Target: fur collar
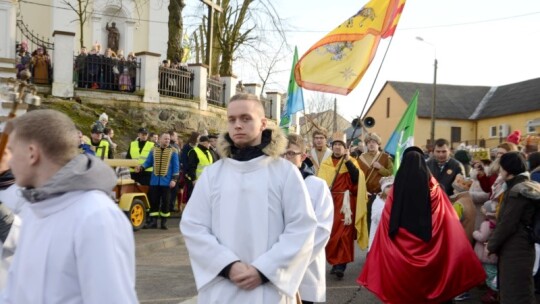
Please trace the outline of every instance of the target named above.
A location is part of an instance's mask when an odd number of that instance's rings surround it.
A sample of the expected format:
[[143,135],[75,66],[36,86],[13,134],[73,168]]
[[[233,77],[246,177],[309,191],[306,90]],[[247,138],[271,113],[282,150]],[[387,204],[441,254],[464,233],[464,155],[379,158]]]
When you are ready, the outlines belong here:
[[[279,158],[285,152],[287,144],[287,139],[283,133],[279,128],[275,127],[267,127],[263,132],[267,131],[271,132],[271,140],[269,144],[262,149],[263,153],[273,158]],[[231,158],[231,142],[224,136],[228,135],[228,132],[220,134],[218,139],[217,148],[220,155],[224,158]]]

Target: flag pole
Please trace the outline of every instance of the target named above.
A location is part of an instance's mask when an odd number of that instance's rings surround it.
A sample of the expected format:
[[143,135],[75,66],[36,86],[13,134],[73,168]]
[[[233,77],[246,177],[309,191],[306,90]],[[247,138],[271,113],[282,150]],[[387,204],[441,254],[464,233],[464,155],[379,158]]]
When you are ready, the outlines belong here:
[[379,67],[374,80],[371,87],[365,102],[359,117],[362,117],[365,109],[370,97],[375,85],[377,79],[379,75],[383,64],[389,49],[391,44],[394,37],[394,35],[393,34],[390,38],[390,40]]

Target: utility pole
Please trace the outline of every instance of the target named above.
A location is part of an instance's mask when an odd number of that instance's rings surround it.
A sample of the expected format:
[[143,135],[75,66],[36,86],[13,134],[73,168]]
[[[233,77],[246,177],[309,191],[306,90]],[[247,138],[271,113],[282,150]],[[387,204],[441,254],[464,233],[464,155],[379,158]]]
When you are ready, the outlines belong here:
[[338,130],[337,117],[337,98],[335,98],[334,101],[334,107],[333,120],[334,118],[333,125],[333,131],[335,134]]

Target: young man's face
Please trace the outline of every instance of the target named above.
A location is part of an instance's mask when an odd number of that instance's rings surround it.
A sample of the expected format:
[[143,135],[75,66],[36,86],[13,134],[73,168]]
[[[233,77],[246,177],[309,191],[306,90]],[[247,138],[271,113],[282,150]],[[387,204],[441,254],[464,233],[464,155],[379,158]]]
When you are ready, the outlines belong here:
[[374,140],[369,140],[367,143],[367,147],[369,152],[377,152],[379,148],[379,144]]
[[10,134],[10,137],[6,149],[12,157],[9,159],[8,164],[12,171],[17,185],[21,187],[33,187],[35,171],[31,166],[35,163],[37,151],[27,142],[17,138],[16,130]]
[[147,141],[148,139],[148,133],[138,133],[139,140],[142,141]]
[[177,142],[178,140],[178,136],[176,132],[172,132],[172,135],[170,135],[170,140],[174,142]]
[[209,148],[210,144],[210,143],[209,141],[205,141],[204,142],[200,142],[198,143],[206,148]]
[[284,158],[288,160],[292,163],[297,167],[301,167],[302,163],[302,162],[305,158],[304,154],[297,145],[291,144],[289,144],[288,148],[287,148],[285,153],[283,155]]
[[247,100],[237,100],[230,103],[227,110],[228,122],[228,128],[229,136],[237,147],[255,146],[261,143],[262,132],[266,127],[267,121],[263,114],[259,104],[255,101]]
[[435,146],[434,151],[434,155],[436,159],[439,163],[442,163],[448,161],[450,155],[449,153],[449,149],[447,145],[442,145],[444,146]]
[[91,134],[91,138],[94,143],[95,143],[99,142],[102,138],[103,133],[96,133],[92,132]]
[[327,141],[325,136],[321,135],[315,135],[313,138],[313,144],[315,148],[319,150],[323,149],[326,145]]
[[343,156],[345,153],[345,147],[342,143],[338,142],[336,144],[335,142],[332,146],[333,155],[338,158]]
[[209,141],[210,145],[214,148],[216,148],[217,143],[217,139],[215,138],[210,138]]

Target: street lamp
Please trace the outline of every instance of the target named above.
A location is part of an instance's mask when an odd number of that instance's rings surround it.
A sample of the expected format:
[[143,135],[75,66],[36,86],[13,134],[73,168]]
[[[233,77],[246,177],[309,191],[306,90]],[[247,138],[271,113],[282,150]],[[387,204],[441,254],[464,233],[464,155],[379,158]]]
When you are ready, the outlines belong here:
[[437,69],[438,63],[436,53],[436,46],[426,41],[421,37],[416,36],[416,39],[433,47],[434,51],[434,69],[433,88],[433,92],[431,108],[431,123],[430,140],[430,144],[432,145],[434,144],[435,136],[435,122],[436,100],[436,95],[437,73]]

